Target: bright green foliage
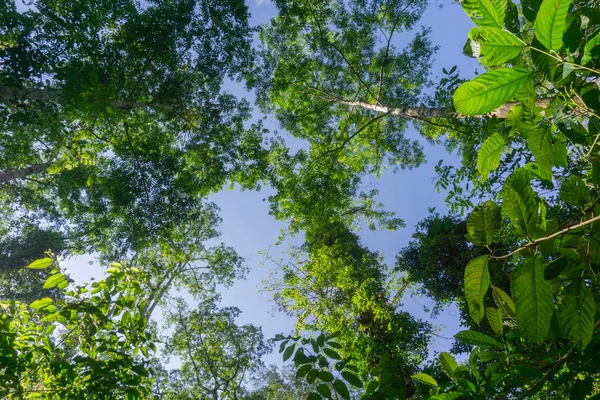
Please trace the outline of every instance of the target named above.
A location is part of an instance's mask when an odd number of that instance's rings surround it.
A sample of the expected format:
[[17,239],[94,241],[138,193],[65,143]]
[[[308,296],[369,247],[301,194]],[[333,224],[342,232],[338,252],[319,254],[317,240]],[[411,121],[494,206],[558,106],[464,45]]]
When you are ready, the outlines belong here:
[[486,246],[492,244],[498,231],[500,230],[502,221],[501,212],[501,208],[492,201],[487,201],[477,207],[476,207],[470,215],[467,221],[467,239],[473,244],[481,246]]
[[486,180],[490,172],[497,169],[500,164],[501,157],[505,149],[506,143],[500,134],[496,133],[486,139],[478,153],[477,168],[482,177],[483,180]]
[[474,320],[478,323],[483,319],[485,315],[484,298],[488,290],[490,282],[490,277],[488,268],[489,256],[481,256],[474,259],[465,267],[465,283],[464,281],[465,295],[469,308],[470,314]]
[[471,41],[471,47],[473,51],[473,56],[479,59],[484,66],[491,67],[503,64],[517,57],[521,52],[524,45],[518,38],[509,32],[499,28],[485,27],[487,28],[472,28],[469,34],[469,38]]
[[539,213],[534,191],[531,187],[529,177],[525,169],[518,169],[506,179],[502,192],[503,202],[502,206],[514,227],[517,234],[522,237],[532,238],[539,222]]
[[559,325],[567,338],[582,346],[582,350],[586,347],[590,341],[594,330],[594,326],[596,309],[595,301],[584,279],[579,279],[571,282],[565,289],[564,297],[560,306],[557,312]]
[[[56,300],[45,298],[34,301],[29,305],[16,301],[1,301],[0,339],[0,397],[8,399],[36,398],[41,399],[106,399],[110,398],[121,399],[142,398],[150,394],[150,384],[148,362],[149,353],[155,350],[155,339],[145,314],[147,276],[136,269],[122,266],[103,281],[94,282],[90,287],[61,288],[62,296]],[[55,277],[65,278],[58,268],[53,268],[49,280]],[[41,260],[33,266],[37,266],[48,262]]]
[[502,28],[505,16],[506,0],[464,0],[461,5],[465,11],[478,26],[483,27]]
[[543,0],[535,21],[535,33],[536,37],[547,49],[557,51],[563,46],[563,36],[567,14],[571,5],[571,0]]
[[457,112],[469,116],[485,114],[495,110],[509,101],[513,100],[519,90],[529,82],[532,77],[532,72],[522,69],[502,67],[498,69],[489,71],[461,85],[454,94],[454,105]]

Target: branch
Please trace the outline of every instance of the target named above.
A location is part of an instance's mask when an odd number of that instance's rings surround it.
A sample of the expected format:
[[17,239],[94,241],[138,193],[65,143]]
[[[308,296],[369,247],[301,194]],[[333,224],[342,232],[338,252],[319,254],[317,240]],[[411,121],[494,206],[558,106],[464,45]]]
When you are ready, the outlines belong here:
[[498,259],[496,260],[508,258],[513,255],[517,253],[530,247],[536,246],[538,244],[543,241],[551,239],[557,236],[561,235],[570,231],[584,226],[592,223],[600,219],[600,215],[595,217],[578,224],[570,226],[567,228],[542,238],[539,238],[513,251],[506,255],[500,256],[492,256],[491,258]]

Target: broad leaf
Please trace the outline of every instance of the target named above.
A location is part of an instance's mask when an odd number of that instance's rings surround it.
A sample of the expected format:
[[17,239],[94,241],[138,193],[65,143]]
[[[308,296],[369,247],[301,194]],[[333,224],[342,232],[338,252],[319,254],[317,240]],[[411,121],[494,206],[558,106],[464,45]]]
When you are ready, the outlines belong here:
[[501,308],[488,307],[486,310],[487,319],[489,323],[493,330],[497,335],[502,336],[503,332],[503,313]]
[[440,367],[442,370],[448,377],[452,378],[456,369],[458,365],[454,357],[450,353],[446,352],[440,352],[439,359]]
[[502,206],[510,219],[517,233],[523,237],[531,238],[535,232],[539,219],[539,215],[538,204],[535,198],[535,193],[531,187],[527,171],[523,168],[519,168],[507,178],[502,191],[503,202]]
[[418,382],[430,385],[435,387],[439,386],[437,382],[434,378],[429,375],[425,373],[419,373],[414,375],[410,376]]
[[53,304],[53,300],[50,298],[44,298],[42,299],[36,300],[31,303],[30,307],[39,310],[43,309]]
[[498,347],[502,346],[500,342],[493,338],[489,336],[479,332],[471,330],[465,330],[461,331],[454,335],[456,339],[466,344],[470,345],[486,347],[494,346]]
[[335,351],[332,349],[327,348],[323,348],[323,352],[332,359],[341,360],[341,356]]
[[492,171],[496,170],[500,164],[501,156],[506,146],[506,143],[500,134],[496,133],[486,139],[478,152],[477,163],[477,167],[483,181],[487,180],[488,174]]
[[33,269],[43,269],[48,267],[52,265],[53,261],[51,258],[43,258],[34,261],[27,266],[26,268]]
[[580,345],[583,350],[590,341],[593,334],[596,308],[594,299],[590,290],[587,286],[584,279],[577,279],[569,284],[565,290],[565,294],[558,309],[558,321],[562,331],[569,339]]
[[344,379],[349,383],[354,386],[361,388],[363,387],[363,383],[359,377],[348,371],[343,371],[341,374]]
[[499,28],[483,27],[485,28],[474,28],[470,30],[469,37],[472,41],[471,45],[473,56],[478,58],[483,65],[488,67],[497,66],[515,58],[520,54],[524,46],[523,42],[511,33]]
[[590,200],[588,189],[582,179],[575,175],[571,175],[568,179],[564,181],[561,187],[559,194],[561,199],[567,203],[572,205],[581,207],[587,204]]
[[283,354],[283,360],[284,362],[288,360],[292,355],[296,346],[296,344],[292,344],[286,348]]
[[473,21],[477,25],[481,27],[489,27],[502,28],[505,14],[506,0],[461,0],[461,6]]
[[335,380],[333,384],[334,388],[336,391],[336,393],[340,395],[343,399],[348,400],[350,399],[350,394],[348,389],[346,385],[343,381],[339,380]]
[[488,256],[480,256],[470,261],[465,270],[464,280],[465,296],[467,300],[470,314],[474,320],[478,323],[482,320],[485,314],[484,302],[484,297],[489,287],[490,281],[490,277],[488,267]]
[[487,201],[476,207],[470,215],[467,222],[467,239],[476,245],[484,246],[492,243],[494,239],[494,236],[501,227],[502,220],[500,207],[492,201]]
[[518,326],[524,338],[529,341],[540,345],[547,337],[554,308],[552,289],[549,282],[544,279],[544,271],[539,258],[527,258],[518,270],[513,273],[511,278],[512,284],[512,289],[515,299]]
[[495,302],[497,306],[501,308],[506,312],[508,316],[512,318],[516,318],[516,308],[514,303],[511,297],[505,292],[501,289],[497,287],[493,287],[493,297]]
[[317,378],[322,381],[327,382],[333,382],[334,378],[333,374],[331,372],[322,370],[318,373]]
[[460,85],[454,94],[454,105],[457,112],[469,116],[486,114],[495,110],[504,104],[512,100],[517,92],[531,79],[533,73],[530,71],[503,67],[495,70],[489,71],[471,80]]
[[44,289],[49,289],[57,287],[62,288],[68,286],[68,281],[65,276],[65,275],[59,273],[51,276],[46,280],[43,286]]
[[544,125],[530,132],[526,136],[528,147],[535,157],[537,162],[551,174],[551,170],[557,160],[557,155],[562,151],[561,147],[565,147],[565,144],[561,142],[553,135],[549,126]]
[[581,64],[584,65],[591,61],[594,56],[598,56],[600,52],[600,32],[599,32],[587,42],[584,48],[584,54],[581,60]]
[[548,49],[558,51],[562,46],[562,40],[565,27],[565,20],[572,0],[543,0],[536,18],[534,27],[537,39]]
[[328,385],[324,384],[319,384],[316,389],[318,393],[319,393],[326,398],[330,398],[332,393]]

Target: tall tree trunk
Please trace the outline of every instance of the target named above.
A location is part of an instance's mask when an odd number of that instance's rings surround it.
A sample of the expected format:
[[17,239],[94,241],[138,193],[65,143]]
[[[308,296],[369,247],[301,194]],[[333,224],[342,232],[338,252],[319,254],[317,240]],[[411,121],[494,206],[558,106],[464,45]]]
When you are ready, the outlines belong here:
[[[386,113],[393,115],[419,120],[437,118],[449,118],[451,117],[464,118],[468,117],[454,111],[452,107],[438,108],[417,107],[411,108],[397,108],[371,104],[365,102],[355,101],[348,101],[340,99],[335,99],[334,101],[354,107],[360,107],[380,113]],[[471,116],[471,118],[482,118],[486,116],[495,116],[498,118],[506,118],[512,106],[520,103],[512,102],[505,104],[488,114],[476,116]],[[536,107],[545,108],[551,99],[536,99]]]
[[51,166],[53,162],[48,162],[44,163],[38,164],[19,169],[15,169],[4,172],[0,172],[0,184],[5,183],[11,181],[15,179],[19,179],[27,177],[44,171]]

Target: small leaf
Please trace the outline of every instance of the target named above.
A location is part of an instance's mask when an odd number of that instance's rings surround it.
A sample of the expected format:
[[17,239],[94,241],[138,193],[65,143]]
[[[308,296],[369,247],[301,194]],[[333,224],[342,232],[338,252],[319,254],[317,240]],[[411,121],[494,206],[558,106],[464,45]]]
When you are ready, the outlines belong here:
[[548,49],[558,51],[562,46],[562,41],[567,14],[569,10],[571,2],[570,0],[543,0],[535,20],[534,28],[537,39]]
[[310,370],[306,376],[306,381],[310,384],[312,384],[316,379],[319,373],[319,370],[315,369]]
[[483,246],[491,244],[494,240],[494,236],[501,226],[502,220],[500,207],[492,201],[486,201],[486,202],[476,207],[470,215],[467,221],[467,239],[476,245]]
[[328,371],[323,371],[323,370],[318,373],[317,378],[322,381],[327,382],[332,382],[334,379],[334,377],[332,373]]
[[540,345],[548,335],[551,320],[554,309],[552,289],[549,282],[544,279],[544,270],[538,257],[525,259],[522,266],[511,275],[512,289],[515,299],[518,326],[524,338],[529,341]]
[[502,343],[500,343],[493,338],[489,336],[479,332],[471,330],[465,330],[453,335],[456,339],[466,344],[477,346],[488,347],[493,346],[500,347]]
[[333,385],[335,389],[337,394],[339,394],[343,399],[348,400],[350,399],[350,394],[348,389],[346,385],[343,381],[339,380],[335,380],[334,384]]
[[318,393],[312,392],[307,396],[307,400],[321,400],[322,398]]
[[333,359],[340,360],[342,359],[340,355],[335,351],[333,349],[327,348],[323,348],[323,352],[328,356]]
[[371,394],[376,391],[376,390],[379,386],[379,382],[374,380],[368,383],[365,390],[367,394]]
[[43,258],[35,261],[28,265],[26,268],[33,269],[43,269],[48,267],[52,265],[53,261],[51,258]]
[[307,375],[312,369],[312,365],[303,365],[299,367],[296,373],[296,379],[302,378],[303,377]]
[[482,320],[485,314],[484,303],[483,304],[484,297],[489,287],[490,281],[490,277],[488,267],[488,256],[480,256],[470,261],[465,270],[464,282],[465,296],[467,300],[470,314],[474,320],[478,323]]
[[363,383],[359,377],[348,371],[343,371],[341,374],[342,376],[347,382],[356,387],[362,388],[363,387]]
[[36,300],[31,303],[30,307],[39,310],[43,309],[53,304],[53,300],[50,298],[44,298],[42,299]]
[[488,307],[486,310],[486,315],[489,323],[493,330],[497,335],[502,336],[503,332],[503,326],[502,309],[500,308]]
[[283,359],[284,363],[286,361],[291,357],[294,352],[296,344],[294,343],[286,348],[283,354]]
[[451,378],[453,377],[458,365],[454,357],[450,353],[446,352],[440,352],[439,359],[440,367],[447,376]]
[[489,71],[459,86],[455,92],[453,98],[456,111],[467,116],[473,116],[486,114],[495,110],[513,99],[518,91],[530,80],[533,74],[531,71],[520,69],[504,67]]
[[565,290],[565,295],[558,309],[558,320],[560,328],[566,336],[584,349],[590,341],[594,330],[594,326],[596,309],[595,302],[591,292],[587,286],[584,279],[577,279],[570,283]]
[[439,386],[437,382],[434,378],[427,374],[423,373],[420,373],[413,375],[410,377],[418,382],[430,385],[435,387]]
[[43,286],[44,289],[50,289],[56,287],[60,285],[64,282],[67,282],[68,286],[68,282],[65,276],[66,275],[60,274],[56,274],[51,276],[45,281],[45,282]]
[[330,398],[332,393],[328,385],[324,384],[319,384],[316,388],[317,392],[319,392],[322,396],[326,398]]

